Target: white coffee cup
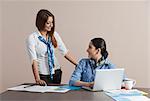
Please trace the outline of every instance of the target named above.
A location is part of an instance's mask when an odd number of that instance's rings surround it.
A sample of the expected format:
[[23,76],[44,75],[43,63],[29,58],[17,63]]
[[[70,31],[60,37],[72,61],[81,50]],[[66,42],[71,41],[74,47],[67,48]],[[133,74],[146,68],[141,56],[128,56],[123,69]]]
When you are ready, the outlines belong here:
[[129,79],[127,80],[125,80],[124,83],[125,89],[129,90],[133,88],[135,86],[136,82],[135,80]]

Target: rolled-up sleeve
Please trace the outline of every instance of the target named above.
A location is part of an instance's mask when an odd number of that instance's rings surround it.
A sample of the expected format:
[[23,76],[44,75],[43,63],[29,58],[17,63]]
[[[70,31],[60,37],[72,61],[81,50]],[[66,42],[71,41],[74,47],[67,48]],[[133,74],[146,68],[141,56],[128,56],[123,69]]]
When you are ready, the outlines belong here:
[[64,57],[67,53],[68,51],[68,50],[65,45],[61,38],[57,32],[55,32],[54,35],[56,39],[58,47],[58,49],[61,53]]
[[36,60],[37,62],[37,57],[35,47],[35,42],[34,37],[35,36],[31,35],[26,39],[26,43],[28,54],[30,58],[31,63],[32,65],[33,60]]
[[75,69],[73,73],[69,82],[70,87],[71,86],[74,85],[76,81],[80,81],[81,79],[82,74],[84,66],[84,62],[85,61],[81,60]]

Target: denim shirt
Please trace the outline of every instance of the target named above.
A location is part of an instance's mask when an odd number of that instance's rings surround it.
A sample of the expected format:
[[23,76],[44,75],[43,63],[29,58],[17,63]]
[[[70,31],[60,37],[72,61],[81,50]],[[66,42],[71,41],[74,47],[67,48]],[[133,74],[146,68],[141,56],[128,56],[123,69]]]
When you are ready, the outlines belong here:
[[97,63],[93,60],[86,58],[88,59],[81,59],[79,63],[75,69],[73,73],[69,82],[70,87],[71,86],[74,85],[76,81],[91,82],[93,82],[95,77],[96,69],[114,69],[116,66],[113,64],[107,59],[104,60]]

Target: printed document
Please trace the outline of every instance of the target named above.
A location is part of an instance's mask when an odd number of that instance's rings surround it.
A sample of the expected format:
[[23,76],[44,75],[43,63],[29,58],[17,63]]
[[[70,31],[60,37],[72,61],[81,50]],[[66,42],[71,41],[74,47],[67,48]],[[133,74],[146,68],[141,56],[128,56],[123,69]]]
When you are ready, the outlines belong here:
[[[22,85],[14,87],[13,87],[6,89],[9,90],[22,91],[35,92],[42,92],[40,93],[49,92],[53,92],[64,93],[69,91],[69,89],[65,88],[60,87],[62,86],[42,86],[36,85],[32,86],[26,85]],[[28,86],[30,87],[25,87]]]
[[147,95],[148,93],[135,89],[129,90],[120,89],[122,90],[115,90],[105,91],[105,94],[111,97],[116,101],[150,101],[150,98],[149,98],[145,96],[142,95]]

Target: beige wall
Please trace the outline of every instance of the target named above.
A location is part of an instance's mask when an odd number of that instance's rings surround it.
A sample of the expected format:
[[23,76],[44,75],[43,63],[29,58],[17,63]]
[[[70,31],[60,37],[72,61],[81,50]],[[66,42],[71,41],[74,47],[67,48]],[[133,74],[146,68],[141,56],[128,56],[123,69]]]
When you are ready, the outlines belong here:
[[[2,58],[2,66],[0,70],[2,70],[2,81],[1,92],[5,90],[8,87],[14,86],[21,83],[28,82],[34,82],[31,68],[27,54],[25,48],[25,40],[27,36],[31,33],[36,30],[35,23],[35,17],[38,10],[42,8],[45,8],[49,10],[55,15],[56,19],[56,30],[60,35],[66,44],[69,50],[75,55],[78,60],[82,58],[87,56],[86,50],[89,42],[91,38],[98,37],[102,37],[107,41],[108,50],[110,53],[110,58],[118,67],[122,67],[126,69],[126,73],[129,77],[137,80],[137,87],[150,87],[150,79],[150,70],[149,68],[150,64],[148,63],[150,55],[148,49],[150,49],[149,42],[150,37],[148,33],[150,28],[149,28],[147,15],[149,14],[149,10],[147,2],[143,0],[113,1],[50,1],[21,1],[17,0],[11,1],[12,0],[7,0],[2,2],[2,37],[2,54],[0,54]],[[67,83],[74,68],[72,64],[71,64],[62,57],[58,51],[57,56],[62,67],[63,71],[63,83]]]
[[148,1],[147,6],[148,4],[147,8],[148,6],[148,12],[147,10],[148,14],[148,40],[149,38],[148,43],[149,43],[148,46],[149,47],[148,54],[149,52],[148,59],[149,63],[148,68],[148,75],[149,73],[148,78],[149,83],[148,83],[150,86],[150,1]]
[[[2,85],[1,87],[2,83],[2,24],[0,24],[0,93],[2,90]],[[2,4],[0,0],[0,2],[0,16],[1,14],[1,10],[2,6],[1,4]],[[0,17],[0,23],[2,20],[1,21],[2,17],[3,16],[1,16]]]

